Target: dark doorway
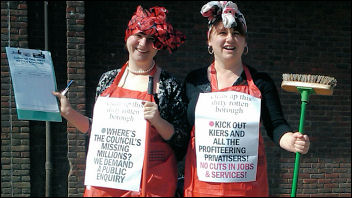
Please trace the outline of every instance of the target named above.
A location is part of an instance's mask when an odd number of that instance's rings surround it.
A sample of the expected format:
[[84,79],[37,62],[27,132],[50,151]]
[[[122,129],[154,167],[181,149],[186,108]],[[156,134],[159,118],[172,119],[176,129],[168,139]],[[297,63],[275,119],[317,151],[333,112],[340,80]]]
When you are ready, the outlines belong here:
[[[66,84],[67,77],[66,56],[66,1],[49,1],[48,4],[48,49],[51,53],[55,72],[58,90],[63,89]],[[67,197],[67,177],[69,169],[69,166],[67,158],[67,145],[66,122],[63,118],[63,123],[51,122],[50,126],[51,134],[51,162],[52,166],[51,179],[51,196],[58,197]],[[31,179],[31,196],[36,197],[45,197],[45,189],[46,173],[45,168],[46,156],[46,128],[45,121],[30,121],[30,151],[31,169],[30,173]],[[28,1],[28,45],[30,49],[45,49],[44,20],[44,1]]]

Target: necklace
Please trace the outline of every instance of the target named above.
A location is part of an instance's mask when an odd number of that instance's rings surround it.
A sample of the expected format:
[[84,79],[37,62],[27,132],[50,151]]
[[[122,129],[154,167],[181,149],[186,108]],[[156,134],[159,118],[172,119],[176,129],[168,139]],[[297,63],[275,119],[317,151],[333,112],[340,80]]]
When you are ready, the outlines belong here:
[[134,70],[130,69],[129,65],[127,68],[128,70],[129,71],[133,74],[144,74],[148,73],[153,69],[155,65],[155,61],[154,60],[151,66],[151,67],[146,70]]

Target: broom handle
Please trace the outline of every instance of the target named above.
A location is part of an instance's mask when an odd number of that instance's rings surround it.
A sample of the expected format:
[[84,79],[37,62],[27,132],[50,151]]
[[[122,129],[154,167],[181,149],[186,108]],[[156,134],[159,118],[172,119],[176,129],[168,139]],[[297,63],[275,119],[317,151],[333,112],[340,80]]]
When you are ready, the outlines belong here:
[[[142,187],[142,191],[141,195],[142,197],[146,197],[146,190],[147,178],[148,160],[149,141],[149,135],[150,123],[151,122],[147,121],[146,126],[146,131],[145,148],[144,163],[143,170]],[[152,101],[153,93],[153,76],[149,76],[148,86],[148,90],[147,92],[149,96],[149,100],[150,102]]]
[[[293,178],[292,189],[291,193],[291,197],[295,197],[296,196],[297,184],[299,170],[300,158],[300,153],[298,152],[296,152],[295,158],[295,162]],[[305,111],[305,107],[307,102],[302,102],[301,107],[301,112],[299,128],[299,132],[303,134],[304,123]]]
[[[303,132],[304,127],[305,115],[306,104],[308,103],[309,97],[313,90],[312,88],[298,88],[300,87],[296,88],[300,91],[301,95],[301,111],[299,127],[299,132],[304,135],[304,130]],[[299,170],[300,158],[300,153],[298,152],[296,152],[293,179],[291,194],[291,197],[295,197],[296,196],[297,184]]]
[[147,178],[148,156],[148,150],[149,144],[148,146],[149,133],[149,129],[150,125],[149,121],[147,121],[146,125],[147,131],[146,129],[146,134],[145,149],[144,160],[143,171],[142,186],[142,190],[141,197],[146,197],[146,190]]

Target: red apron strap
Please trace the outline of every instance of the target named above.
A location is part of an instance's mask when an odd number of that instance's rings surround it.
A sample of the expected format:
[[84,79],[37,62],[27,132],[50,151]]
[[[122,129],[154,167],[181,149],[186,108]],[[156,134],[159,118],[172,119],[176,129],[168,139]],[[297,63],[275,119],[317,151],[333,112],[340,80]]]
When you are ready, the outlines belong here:
[[218,86],[216,73],[215,66],[215,62],[213,62],[210,67],[210,72],[211,88],[212,92],[216,91],[218,90]]
[[261,93],[259,89],[255,84],[249,70],[247,66],[244,65],[243,68],[246,75],[247,81],[249,88],[249,94],[255,97],[260,98],[261,98]]
[[252,77],[249,71],[248,67],[244,66],[243,67],[247,80],[248,86],[253,86],[254,84]]
[[120,71],[116,77],[111,85],[105,90],[101,93],[101,96],[108,96],[113,92],[111,91],[115,90],[122,76],[128,65],[128,60],[122,67]]

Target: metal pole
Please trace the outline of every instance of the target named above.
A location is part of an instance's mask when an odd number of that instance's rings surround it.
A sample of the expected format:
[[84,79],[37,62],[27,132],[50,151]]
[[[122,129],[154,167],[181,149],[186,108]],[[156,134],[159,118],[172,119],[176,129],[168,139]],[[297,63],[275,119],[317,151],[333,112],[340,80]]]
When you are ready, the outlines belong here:
[[45,165],[46,173],[46,184],[45,197],[50,197],[51,193],[51,172],[52,168],[51,159],[51,151],[50,153],[51,147],[51,139],[50,126],[50,122],[48,121],[46,121],[46,161]]
[[[48,121],[46,121],[46,160],[45,164],[46,174],[45,196],[46,197],[50,197],[51,195],[51,172],[52,168],[51,159],[51,141],[50,122]],[[45,43],[45,49],[47,52],[48,48],[48,5],[48,1],[44,1],[44,15]]]
[[[9,113],[10,131],[10,143],[11,149],[10,154],[11,158],[10,162],[11,170],[11,183],[10,181],[11,189],[11,193],[12,197],[14,197],[13,180],[13,148],[12,150],[13,142],[13,136],[12,138],[13,131],[13,127],[12,122],[13,124],[12,115],[12,91],[11,74],[9,77]],[[7,2],[8,16],[8,47],[11,47],[11,12],[10,1]]]

